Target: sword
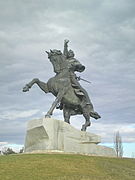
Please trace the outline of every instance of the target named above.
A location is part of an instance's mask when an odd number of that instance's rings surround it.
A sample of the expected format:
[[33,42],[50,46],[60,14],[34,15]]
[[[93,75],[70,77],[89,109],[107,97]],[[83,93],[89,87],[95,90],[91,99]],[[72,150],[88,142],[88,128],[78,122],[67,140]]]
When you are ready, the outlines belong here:
[[76,77],[76,78],[78,81],[81,80],[88,83],[92,83],[89,81],[84,79],[79,76],[80,77]]

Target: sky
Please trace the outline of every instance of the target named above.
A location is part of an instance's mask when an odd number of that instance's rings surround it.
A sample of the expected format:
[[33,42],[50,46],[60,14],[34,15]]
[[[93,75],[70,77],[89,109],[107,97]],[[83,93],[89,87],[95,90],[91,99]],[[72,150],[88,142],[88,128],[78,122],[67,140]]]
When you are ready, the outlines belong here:
[[[67,0],[8,0],[4,1],[0,0],[0,91],[0,146],[7,144],[15,144],[19,146],[24,144],[27,124],[28,120],[42,118],[48,110],[55,98],[52,94],[44,94],[35,84],[28,93],[23,93],[22,88],[30,81],[34,78],[38,78],[46,83],[50,77],[54,76],[53,68],[47,57],[46,50],[53,49],[58,49],[63,50],[64,39],[70,39],[69,48],[75,52],[75,56],[86,68],[84,72],[76,74],[83,78],[92,82],[91,84],[81,81],[79,82],[87,91],[96,111],[100,114],[102,118],[96,121],[91,119],[92,124],[87,131],[100,135],[102,139],[102,143],[113,143],[114,135],[118,130],[124,143],[132,146],[131,152],[135,153],[135,91],[135,53],[134,49],[135,45],[135,0],[129,0]],[[80,129],[84,121],[83,116],[75,116],[71,118],[71,123],[75,128]],[[63,120],[62,112],[58,110],[54,110],[53,118]]]

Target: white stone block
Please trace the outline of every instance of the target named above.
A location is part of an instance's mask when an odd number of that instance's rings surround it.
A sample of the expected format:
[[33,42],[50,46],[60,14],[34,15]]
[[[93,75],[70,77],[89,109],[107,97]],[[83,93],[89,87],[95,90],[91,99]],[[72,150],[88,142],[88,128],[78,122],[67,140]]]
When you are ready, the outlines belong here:
[[44,118],[42,119],[32,120],[28,122],[26,137],[25,144],[25,152],[31,152],[38,151],[47,152],[52,151],[56,152],[56,151],[60,152],[71,153],[76,153],[93,155],[106,156],[116,156],[114,149],[103,146],[97,145],[97,144],[101,142],[101,137],[92,133],[81,131],[74,128],[74,127],[67,123],[63,121],[50,118]]

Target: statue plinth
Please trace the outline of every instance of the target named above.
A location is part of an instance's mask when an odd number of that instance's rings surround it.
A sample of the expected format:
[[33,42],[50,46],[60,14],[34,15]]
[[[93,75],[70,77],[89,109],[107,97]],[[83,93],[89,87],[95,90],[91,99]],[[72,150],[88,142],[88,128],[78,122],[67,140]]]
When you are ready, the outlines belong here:
[[38,119],[29,121],[28,123],[26,136],[25,143],[25,151],[26,153],[33,152],[50,152],[54,151],[55,152],[76,153],[93,155],[104,156],[116,156],[114,149],[108,147],[97,145],[97,144],[101,142],[101,137],[92,133],[81,131],[74,128],[74,127],[67,123],[63,121],[50,118],[44,118],[42,119]]

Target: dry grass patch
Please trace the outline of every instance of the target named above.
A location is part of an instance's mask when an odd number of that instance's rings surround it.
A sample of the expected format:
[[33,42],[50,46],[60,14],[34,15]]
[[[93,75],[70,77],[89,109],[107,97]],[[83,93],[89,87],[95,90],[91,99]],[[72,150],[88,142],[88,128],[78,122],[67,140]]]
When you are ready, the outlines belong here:
[[54,154],[24,154],[22,155],[18,155],[0,156],[0,179],[3,180],[135,180],[135,159],[120,159],[114,158],[98,157],[78,155]]

